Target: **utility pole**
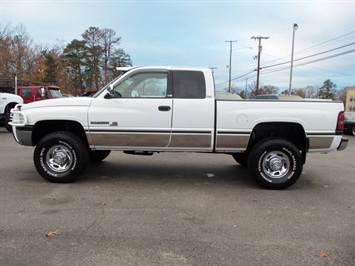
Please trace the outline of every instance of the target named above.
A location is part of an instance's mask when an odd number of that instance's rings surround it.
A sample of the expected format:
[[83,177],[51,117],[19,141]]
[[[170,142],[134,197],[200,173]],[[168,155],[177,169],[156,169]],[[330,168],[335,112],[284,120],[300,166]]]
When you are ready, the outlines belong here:
[[17,73],[14,73],[14,77],[15,89],[15,95],[18,95],[18,82]]
[[298,25],[295,23],[294,22],[293,29],[293,35],[292,42],[291,59],[290,75],[289,88],[289,95],[293,94],[292,93],[292,81],[293,65],[294,49],[295,32],[298,28]]
[[226,41],[224,42],[229,42],[230,44],[230,51],[229,66],[229,83],[228,92],[231,92],[231,73],[232,65],[231,67],[232,55],[232,43],[234,42],[238,42],[235,40],[228,40],[230,41]]
[[269,37],[263,37],[259,36],[257,37],[251,37],[251,39],[256,39],[254,40],[258,39],[259,40],[258,49],[258,57],[257,55],[258,62],[256,72],[257,70],[257,74],[256,87],[255,96],[258,95],[259,87],[259,80],[260,64],[260,55],[262,50],[261,41],[263,39],[269,39]]

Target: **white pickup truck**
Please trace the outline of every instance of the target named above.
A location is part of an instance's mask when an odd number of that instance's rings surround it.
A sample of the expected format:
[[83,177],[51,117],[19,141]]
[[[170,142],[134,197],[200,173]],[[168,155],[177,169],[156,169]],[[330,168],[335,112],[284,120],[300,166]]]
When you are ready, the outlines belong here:
[[4,93],[0,92],[0,126],[1,126],[5,127],[8,131],[12,131],[12,126],[7,123],[9,123],[10,113],[11,109],[17,104],[24,103],[23,98],[17,95],[8,93]]
[[129,69],[126,73],[111,82],[92,97],[70,98],[55,99],[16,106],[12,111],[13,136],[19,144],[30,146],[36,146],[34,152],[34,163],[39,174],[49,181],[62,183],[74,181],[83,171],[89,162],[98,162],[106,158],[112,150],[135,154],[150,155],[156,152],[203,152],[221,154],[231,154],[240,165],[249,167],[253,176],[262,187],[272,189],[283,189],[298,181],[308,152],[318,152],[325,153],[346,148],[348,140],[342,137],[344,121],[343,106],[342,102],[324,102],[261,100],[241,100],[225,97],[216,97],[212,72],[209,68],[175,67],[139,67]]

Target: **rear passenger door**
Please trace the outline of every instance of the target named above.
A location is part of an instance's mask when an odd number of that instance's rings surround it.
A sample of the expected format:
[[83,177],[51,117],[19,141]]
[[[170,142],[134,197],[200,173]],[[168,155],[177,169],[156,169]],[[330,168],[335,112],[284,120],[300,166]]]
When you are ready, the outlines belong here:
[[201,71],[172,70],[173,82],[173,107],[172,130],[172,134],[169,148],[175,150],[208,151],[212,149],[214,130],[214,98],[210,95],[206,95],[206,85],[204,73]]

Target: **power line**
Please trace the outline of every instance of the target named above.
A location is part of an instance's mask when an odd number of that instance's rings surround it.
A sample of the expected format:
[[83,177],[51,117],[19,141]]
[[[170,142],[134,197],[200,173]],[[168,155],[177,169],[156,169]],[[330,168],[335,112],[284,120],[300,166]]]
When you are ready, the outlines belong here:
[[[350,50],[336,54],[329,56],[302,63],[296,65],[293,67],[298,67],[314,63],[322,61],[336,57],[351,53],[355,52],[355,49],[351,50]],[[250,74],[255,72],[255,70],[253,71],[251,71],[232,79],[232,81],[234,81],[243,78],[247,76],[248,79],[255,76],[256,75],[250,75]],[[283,68],[278,68],[273,70],[269,70],[265,72],[261,72],[262,75],[273,73],[289,69],[289,67],[281,67]],[[217,86],[220,86],[228,82],[224,82],[219,84],[215,85]]]
[[317,45],[307,48],[303,50],[297,51],[297,54],[305,52],[317,47],[333,41],[337,39],[339,39],[348,35],[355,33],[355,31],[351,31],[351,32],[342,35],[329,40],[321,43]]
[[[354,50],[351,50],[344,52],[329,56],[321,58],[306,62],[295,65],[294,67],[298,67],[314,63],[322,61],[336,57],[350,53],[355,52],[355,48]],[[290,67],[284,67],[276,69],[272,70],[269,70],[265,72],[261,72],[261,75],[263,75],[277,72],[285,70],[286,70]]]
[[[325,51],[319,53],[304,57],[296,59],[293,61],[298,61],[302,60],[316,56],[330,52],[344,48],[355,44],[355,43],[352,43],[338,47]],[[262,67],[262,69],[278,66],[286,64],[287,64],[291,61],[287,61],[287,62],[280,63],[272,65]]]
[[[254,75],[249,75],[251,74],[258,70],[280,66],[291,63],[288,61],[286,62],[270,65],[265,66],[260,68],[260,64],[258,68],[241,75],[234,78],[231,78],[231,81],[233,81],[244,78],[251,78],[256,76]],[[354,52],[355,50],[351,50],[325,57],[302,63],[296,65],[295,67],[298,67],[306,65],[325,60],[329,59],[350,53]],[[347,33],[331,39],[303,50],[297,52],[294,54],[299,54],[311,50],[315,48],[331,42],[338,39],[342,38],[355,33],[355,31],[352,31]],[[355,44],[355,43],[352,43],[341,46],[315,54],[296,59],[297,62],[303,60],[320,55],[341,49]],[[261,73],[263,74],[267,74],[276,72],[288,69],[288,67],[283,67],[265,72]],[[217,86],[221,86],[227,83],[228,81],[214,85]],[[282,59],[287,57],[286,55],[285,57],[279,58],[273,61],[283,60]],[[258,38],[256,37],[251,37],[256,39]]]
[[[351,50],[349,50],[344,52],[329,56],[321,58],[306,62],[295,65],[294,67],[297,67],[305,65],[314,63],[325,60],[329,59],[343,55],[350,53],[355,52],[355,49]],[[272,70],[265,72],[261,73],[263,74],[267,74],[276,72],[281,71],[289,68],[287,67],[283,67],[283,68]]]
[[[315,48],[331,42],[333,41],[341,38],[355,33],[355,31],[352,31],[350,32],[337,37],[333,38],[329,40],[316,45],[310,47],[299,51],[295,51],[295,54],[300,54],[306,52]],[[282,57],[281,58],[277,57],[275,58],[278,58],[274,60],[269,62],[270,63],[287,58],[290,56],[288,55]],[[271,56],[273,55],[268,55]],[[275,57],[274,55],[273,57]],[[289,61],[288,62],[289,64]]]

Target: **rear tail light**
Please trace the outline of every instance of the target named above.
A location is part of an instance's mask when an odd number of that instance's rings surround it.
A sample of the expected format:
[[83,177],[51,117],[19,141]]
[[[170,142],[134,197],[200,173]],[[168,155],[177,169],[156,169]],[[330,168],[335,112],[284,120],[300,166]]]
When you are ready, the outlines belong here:
[[338,116],[336,131],[343,131],[344,127],[344,121],[345,119],[344,112],[340,112]]

